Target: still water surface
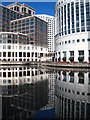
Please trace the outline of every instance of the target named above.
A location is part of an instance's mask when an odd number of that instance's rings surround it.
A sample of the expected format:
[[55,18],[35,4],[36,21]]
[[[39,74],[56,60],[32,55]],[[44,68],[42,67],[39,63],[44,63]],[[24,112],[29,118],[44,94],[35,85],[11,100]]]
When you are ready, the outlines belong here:
[[54,120],[56,118],[61,120],[63,118],[67,120],[68,119],[78,119],[80,118],[81,120],[85,118],[89,119],[90,117],[90,71],[88,70],[79,70],[59,69],[60,70],[45,68],[39,68],[26,66],[18,67],[20,66],[16,67],[6,67],[0,68],[0,120],[29,120],[37,118],[41,118],[43,120],[43,118],[50,118]]

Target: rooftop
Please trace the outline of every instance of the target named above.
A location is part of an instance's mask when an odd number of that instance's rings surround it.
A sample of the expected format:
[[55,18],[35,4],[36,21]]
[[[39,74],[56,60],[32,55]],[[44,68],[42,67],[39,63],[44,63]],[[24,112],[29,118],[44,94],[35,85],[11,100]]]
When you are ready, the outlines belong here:
[[15,5],[28,7],[30,9],[34,10],[34,11],[36,10],[25,4],[26,3],[21,4],[17,2],[14,3],[10,4],[5,7],[8,7],[6,8],[11,7]]

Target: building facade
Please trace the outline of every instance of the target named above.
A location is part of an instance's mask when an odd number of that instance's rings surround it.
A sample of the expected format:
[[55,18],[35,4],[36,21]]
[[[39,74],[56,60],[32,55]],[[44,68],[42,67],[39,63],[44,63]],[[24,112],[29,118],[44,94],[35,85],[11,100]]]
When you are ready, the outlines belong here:
[[0,4],[0,32],[9,32],[10,30],[10,21],[13,20],[18,19],[23,17],[25,16],[20,13],[16,11],[10,9],[5,6],[4,6]]
[[48,52],[50,53],[54,53],[54,41],[55,27],[55,17],[53,16],[48,15],[44,14],[38,14],[40,15],[35,15],[38,17],[44,20],[48,23]]
[[[35,10],[24,4],[21,4],[15,3],[6,7],[2,5],[0,5],[0,41],[0,61],[7,61],[5,62],[12,61],[40,61],[40,58],[46,56],[44,55],[48,54],[47,43],[47,22],[46,22],[35,16]],[[30,11],[31,9],[31,13]]]
[[57,4],[56,2],[55,15],[55,26],[56,24],[55,31],[56,29],[55,34],[55,60],[58,61],[78,62],[90,62],[90,0],[70,0],[72,1],[66,0],[58,0]]
[[45,56],[46,54],[47,48],[38,46],[36,46],[29,44],[29,40],[27,34],[18,33],[10,32],[1,32],[0,35],[0,51],[1,49],[0,54],[0,61],[7,61],[5,62],[10,61],[39,61],[41,57]]
[[44,21],[40,19],[35,16],[30,16],[26,17],[14,20],[10,22],[10,31],[13,32],[17,32],[25,34],[27,34],[27,35],[29,39],[29,43],[27,44],[37,45],[38,46],[47,47],[47,22]]

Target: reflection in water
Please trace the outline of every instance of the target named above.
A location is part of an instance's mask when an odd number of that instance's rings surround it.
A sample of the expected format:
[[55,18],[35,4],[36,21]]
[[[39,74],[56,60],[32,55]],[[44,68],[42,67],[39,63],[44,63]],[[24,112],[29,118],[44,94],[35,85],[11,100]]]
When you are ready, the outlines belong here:
[[72,120],[76,118],[78,119],[81,118],[81,119],[84,118],[90,119],[90,72],[85,72],[79,71],[81,72],[65,71],[57,71],[56,73],[55,90],[55,109],[56,117],[60,119],[64,118],[65,119],[71,119],[72,117]]
[[[85,118],[89,119],[90,117],[90,72],[79,71],[61,70],[55,70],[51,72],[50,70],[37,68],[23,67],[12,67],[8,68],[1,68],[0,71],[0,120],[7,120],[5,119],[12,120],[27,120],[32,118],[39,111],[50,110],[55,107],[55,112],[56,118],[60,119],[64,118],[73,119]],[[51,111],[47,112],[50,113],[50,112]]]
[[[36,68],[20,67],[16,67],[18,68],[6,68],[0,69],[0,120],[2,119],[3,120],[7,119],[11,120],[22,119],[20,120],[24,119],[22,120],[28,119],[32,117],[36,110],[49,108],[54,106],[54,74],[52,73],[48,73],[46,70],[42,69],[41,70]],[[51,80],[53,80],[53,84],[52,82]]]

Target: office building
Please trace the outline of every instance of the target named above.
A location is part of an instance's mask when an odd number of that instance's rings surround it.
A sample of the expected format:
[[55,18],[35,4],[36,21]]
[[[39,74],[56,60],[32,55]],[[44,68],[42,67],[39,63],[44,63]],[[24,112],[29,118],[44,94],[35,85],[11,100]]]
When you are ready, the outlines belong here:
[[0,5],[0,25],[0,61],[4,61],[6,62],[11,61],[9,62],[14,61],[14,62],[17,61],[40,61],[41,57],[47,56],[45,55],[48,54],[47,43],[47,22],[46,22],[35,16],[35,10],[32,8],[24,4],[21,4],[15,3],[10,5],[9,5],[6,7],[2,5]]
[[56,24],[55,31],[56,29],[55,34],[55,60],[58,61],[76,62],[90,62],[90,0],[66,0],[58,0],[57,4],[56,2],[55,13],[55,26]]
[[9,31],[13,32],[17,32],[25,34],[27,34],[27,35],[29,39],[29,43],[27,44],[30,44],[38,46],[47,47],[47,22],[44,21],[40,19],[35,16],[30,16],[26,17],[14,20],[10,22],[10,28],[11,30]]
[[55,27],[55,17],[53,16],[48,15],[44,14],[38,14],[40,15],[35,15],[40,18],[41,18],[41,19],[46,21],[48,24],[48,52],[50,53],[54,53],[54,41]]

